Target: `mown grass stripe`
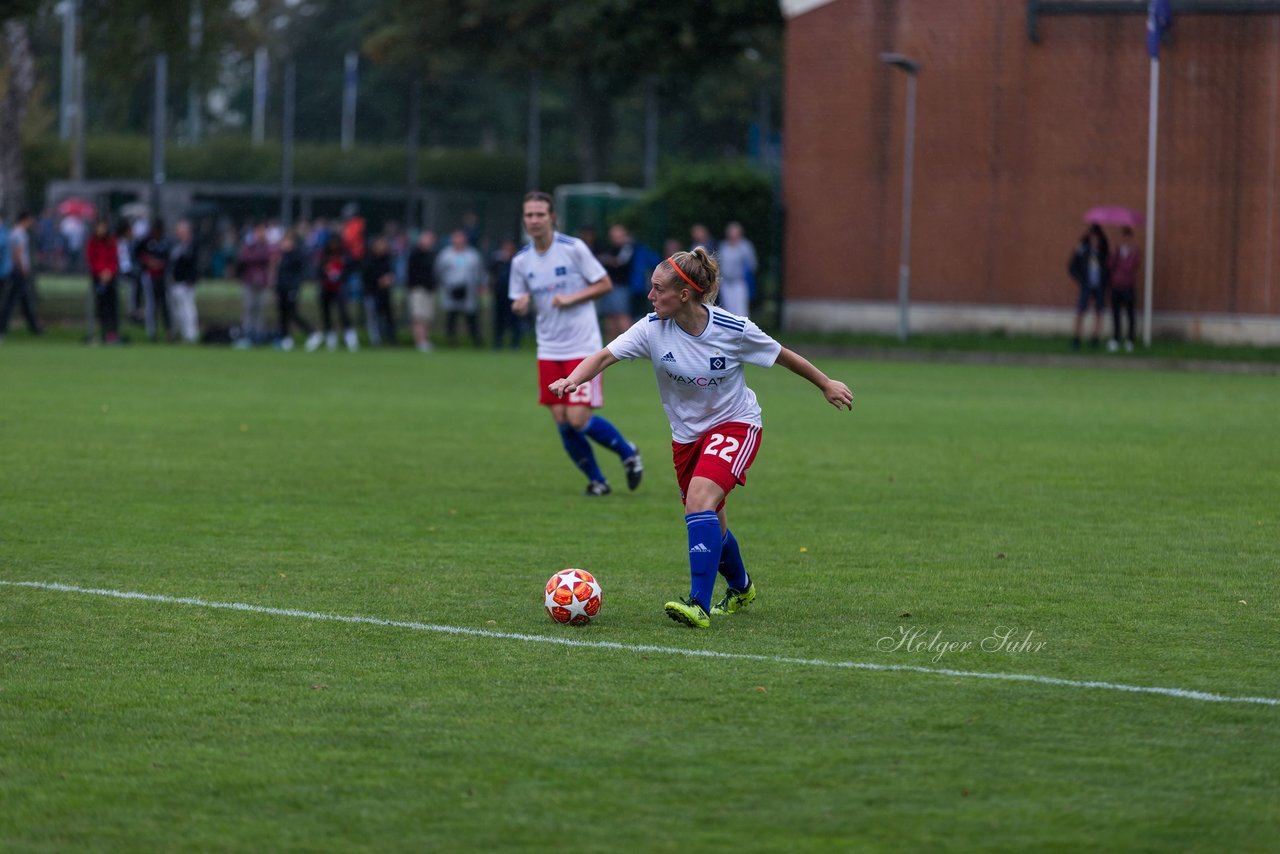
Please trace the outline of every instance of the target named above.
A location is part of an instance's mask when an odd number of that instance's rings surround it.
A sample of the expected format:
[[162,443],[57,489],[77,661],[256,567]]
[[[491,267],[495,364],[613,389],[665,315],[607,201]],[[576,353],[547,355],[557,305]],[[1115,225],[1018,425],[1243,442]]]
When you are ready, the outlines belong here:
[[198,598],[81,587],[53,582],[0,580],[0,585],[207,608],[343,623],[382,626],[454,635],[551,644],[572,647],[662,654],[803,666],[890,672],[906,672],[962,678],[1025,682],[1064,687],[1094,689],[1165,696],[1195,701],[1280,706],[1280,698],[1236,696],[1177,688],[1131,685],[1095,680],[1074,680],[1028,674],[969,671],[908,665],[893,665],[865,662],[839,661],[612,642],[507,632],[352,615],[335,614],[240,603],[211,601]]

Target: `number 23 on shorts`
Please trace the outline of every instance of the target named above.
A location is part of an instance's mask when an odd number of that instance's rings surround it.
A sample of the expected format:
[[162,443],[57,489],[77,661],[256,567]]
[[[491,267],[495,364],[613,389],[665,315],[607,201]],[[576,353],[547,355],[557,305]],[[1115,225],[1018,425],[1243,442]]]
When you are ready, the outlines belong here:
[[593,383],[590,381],[579,386],[567,395],[566,402],[572,405],[583,405],[588,406],[592,405],[593,399]]

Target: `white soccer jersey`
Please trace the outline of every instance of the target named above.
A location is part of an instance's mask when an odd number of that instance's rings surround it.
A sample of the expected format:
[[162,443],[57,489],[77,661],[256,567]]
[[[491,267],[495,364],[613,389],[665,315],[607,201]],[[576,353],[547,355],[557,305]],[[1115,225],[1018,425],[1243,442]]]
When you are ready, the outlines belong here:
[[539,253],[532,243],[518,251],[512,261],[509,283],[509,295],[512,300],[529,293],[536,316],[537,357],[541,359],[558,360],[585,358],[601,349],[601,338],[595,306],[591,300],[565,308],[553,307],[552,301],[556,295],[571,295],[604,278],[606,271],[583,241],[557,232],[545,253]]
[[745,383],[743,367],[746,363],[770,368],[783,348],[751,320],[708,305],[709,323],[699,336],[693,336],[681,329],[674,319],[661,320],[655,312],[640,320],[608,345],[609,351],[618,359],[646,358],[652,361],[662,403],[671,424],[673,440],[680,443],[694,442],[713,427],[733,420],[761,427],[761,411],[754,393]]

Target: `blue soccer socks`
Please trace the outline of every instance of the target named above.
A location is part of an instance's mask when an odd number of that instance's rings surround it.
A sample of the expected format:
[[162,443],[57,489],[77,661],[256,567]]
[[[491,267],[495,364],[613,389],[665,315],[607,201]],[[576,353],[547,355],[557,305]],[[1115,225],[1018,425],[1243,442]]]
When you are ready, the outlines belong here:
[[685,515],[688,533],[691,586],[691,600],[696,603],[705,611],[709,611],[717,572],[721,560],[722,542],[717,514],[714,509]]
[[587,477],[589,481],[603,483],[605,479],[596,461],[590,445],[582,433],[576,430],[569,423],[563,423],[558,426],[564,448],[573,462]]
[[736,590],[745,590],[750,583],[740,551],[739,546],[731,530],[726,530],[723,539],[718,573],[724,577],[729,587]]
[[619,456],[624,461],[634,453],[635,449],[622,435],[610,421],[598,415],[592,415],[582,431],[593,440]]

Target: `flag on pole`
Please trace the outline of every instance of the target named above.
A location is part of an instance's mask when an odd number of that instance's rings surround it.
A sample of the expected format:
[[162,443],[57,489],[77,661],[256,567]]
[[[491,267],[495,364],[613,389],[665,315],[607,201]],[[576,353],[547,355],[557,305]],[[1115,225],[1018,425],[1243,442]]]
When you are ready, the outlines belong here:
[[1147,225],[1145,247],[1143,310],[1143,344],[1148,348],[1151,344],[1155,229],[1156,217],[1155,209],[1159,90],[1159,51],[1161,39],[1172,23],[1171,0],[1148,0],[1147,49],[1150,57],[1151,81],[1149,100],[1149,115],[1146,214]]
[[1147,28],[1147,49],[1150,56],[1153,60],[1158,60],[1160,43],[1165,33],[1172,25],[1172,13],[1170,0],[1149,0],[1149,10]]

